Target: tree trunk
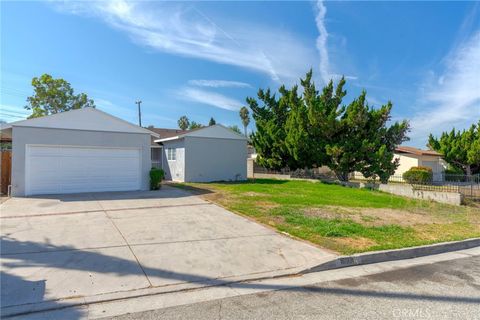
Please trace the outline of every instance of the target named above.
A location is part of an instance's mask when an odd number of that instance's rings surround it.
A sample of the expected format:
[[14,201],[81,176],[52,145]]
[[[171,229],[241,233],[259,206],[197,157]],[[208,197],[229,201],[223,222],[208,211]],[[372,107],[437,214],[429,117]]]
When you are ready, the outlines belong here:
[[471,176],[471,165],[466,165],[465,167],[467,176]]
[[244,126],[244,133],[247,138],[247,126]]

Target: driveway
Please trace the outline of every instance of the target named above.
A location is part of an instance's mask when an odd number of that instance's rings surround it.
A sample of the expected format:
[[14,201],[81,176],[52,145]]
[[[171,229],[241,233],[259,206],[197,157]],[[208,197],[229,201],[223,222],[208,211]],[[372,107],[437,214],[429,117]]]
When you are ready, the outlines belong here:
[[159,191],[82,194],[28,198],[13,198],[0,205],[1,239],[1,289],[2,315],[8,315],[45,305],[49,308],[59,307],[66,302],[76,301],[80,303],[166,291],[172,291],[201,286],[224,284],[228,282],[293,273],[334,258],[334,254],[284,236],[182,190],[165,186]]

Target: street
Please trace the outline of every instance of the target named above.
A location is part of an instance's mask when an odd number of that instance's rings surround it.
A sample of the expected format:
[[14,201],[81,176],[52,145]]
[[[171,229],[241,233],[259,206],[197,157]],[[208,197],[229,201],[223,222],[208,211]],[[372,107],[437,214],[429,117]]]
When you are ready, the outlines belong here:
[[111,318],[120,320],[135,319],[299,319],[480,319],[480,255],[471,257],[428,264],[366,276],[319,283],[306,287],[264,292],[186,305],[130,314]]

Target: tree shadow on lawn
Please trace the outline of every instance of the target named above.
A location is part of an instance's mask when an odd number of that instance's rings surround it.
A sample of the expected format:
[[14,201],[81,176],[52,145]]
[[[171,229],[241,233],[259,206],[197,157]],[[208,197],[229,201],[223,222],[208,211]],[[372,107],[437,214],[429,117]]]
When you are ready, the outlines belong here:
[[[88,272],[106,274],[113,274],[119,277],[133,275],[153,277],[173,280],[172,283],[200,283],[210,286],[220,286],[227,285],[232,288],[243,289],[284,290],[304,291],[305,288],[293,286],[243,282],[232,282],[225,278],[216,278],[190,273],[184,273],[165,269],[140,266],[136,261],[103,254],[96,249],[80,250],[70,246],[61,246],[17,240],[9,237],[0,237],[2,250],[6,250],[10,254],[2,254],[1,292],[2,308],[2,315],[6,307],[24,304],[32,304],[45,302],[44,293],[50,290],[47,279],[34,281],[26,279],[14,274],[16,268],[38,268],[33,274],[38,278],[45,268],[53,268],[62,270],[86,270],[85,277],[88,277]],[[451,302],[480,304],[480,298],[464,296],[442,296],[366,290],[359,290],[347,288],[324,288],[316,287],[308,290],[313,292],[354,296],[364,296],[378,298],[388,298],[427,301]],[[49,301],[51,309],[66,308],[58,299],[68,297],[59,297]],[[78,309],[67,316],[71,319],[79,319],[84,315]],[[79,288],[67,288],[73,292]],[[84,278],[77,281],[84,281]]]

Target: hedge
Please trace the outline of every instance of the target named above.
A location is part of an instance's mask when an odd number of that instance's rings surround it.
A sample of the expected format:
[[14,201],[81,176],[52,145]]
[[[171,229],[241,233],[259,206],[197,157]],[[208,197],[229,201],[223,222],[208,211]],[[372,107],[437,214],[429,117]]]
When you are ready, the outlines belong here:
[[419,167],[413,167],[404,173],[403,174],[403,179],[409,183],[412,184],[427,184],[432,182],[433,178],[433,173],[431,168],[427,167],[417,166]]

